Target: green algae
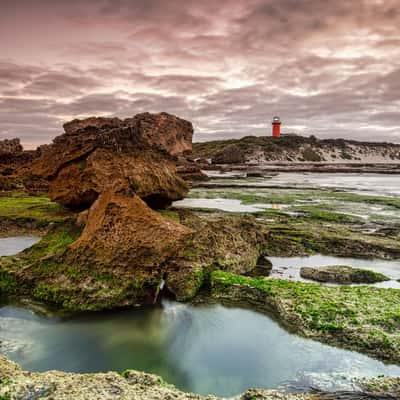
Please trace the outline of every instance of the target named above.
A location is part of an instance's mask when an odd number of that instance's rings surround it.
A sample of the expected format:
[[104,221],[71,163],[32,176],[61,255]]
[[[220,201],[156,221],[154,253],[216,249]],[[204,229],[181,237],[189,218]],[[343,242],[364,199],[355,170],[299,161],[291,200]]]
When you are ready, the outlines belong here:
[[[308,337],[354,349],[373,355],[381,359],[400,363],[400,290],[394,289],[384,289],[364,286],[352,287],[345,286],[331,287],[310,283],[296,282],[276,279],[260,278],[254,279],[221,271],[212,272],[210,278],[213,297],[243,302],[248,301],[251,306],[262,311],[271,310],[276,314],[279,320],[296,332]],[[254,289],[255,293],[249,293],[249,289]]]
[[15,193],[5,196],[0,196],[0,219],[5,219],[19,221],[32,221],[46,225],[51,222],[59,222],[64,220],[69,215],[68,211],[58,204],[53,202],[46,196],[32,196],[22,193]]
[[25,284],[17,284],[17,277],[26,270],[31,269],[35,277],[44,276],[60,272],[65,267],[56,263],[51,257],[64,250],[79,237],[81,228],[75,225],[73,221],[56,222],[38,243],[14,256],[6,256],[0,258],[0,294],[15,294],[18,292],[23,292],[27,289],[26,285],[30,285],[29,280],[25,280]]
[[221,198],[241,200],[245,204],[263,203],[280,204],[291,204],[296,202],[313,201],[330,201],[334,200],[353,203],[363,203],[379,205],[400,209],[400,199],[395,197],[370,195],[359,194],[332,190],[312,189],[293,189],[263,188],[243,189],[239,187],[236,189],[221,189],[217,188],[207,189],[197,188],[193,189],[189,192],[188,197],[193,198]]

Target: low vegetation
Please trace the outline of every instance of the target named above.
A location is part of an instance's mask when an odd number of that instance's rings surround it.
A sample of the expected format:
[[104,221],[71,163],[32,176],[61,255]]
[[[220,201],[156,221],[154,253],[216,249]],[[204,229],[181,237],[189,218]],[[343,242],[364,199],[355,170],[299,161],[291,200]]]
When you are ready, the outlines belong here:
[[310,338],[356,350],[369,354],[386,361],[400,363],[400,290],[392,289],[382,289],[364,286],[350,287],[346,286],[334,287],[329,287],[316,284],[266,278],[251,278],[220,271],[216,271],[211,274],[212,297],[234,303],[246,304],[263,312],[269,312],[275,314],[284,325],[298,333]]

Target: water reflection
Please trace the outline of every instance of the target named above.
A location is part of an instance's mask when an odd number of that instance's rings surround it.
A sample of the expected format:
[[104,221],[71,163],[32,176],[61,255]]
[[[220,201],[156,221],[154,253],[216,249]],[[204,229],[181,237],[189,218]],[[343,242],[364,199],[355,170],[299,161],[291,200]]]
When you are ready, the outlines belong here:
[[[386,366],[380,362],[360,354],[328,346],[290,334],[269,318],[251,311],[218,305],[196,306],[164,301],[162,307],[146,308],[113,313],[89,314],[70,319],[44,318],[36,315],[29,311],[12,306],[3,306],[0,310],[0,348],[4,353],[27,369],[40,371],[55,369],[77,372],[90,372],[114,370],[120,371],[131,368],[159,374],[167,381],[184,390],[205,394],[212,393],[224,396],[234,395],[250,387],[275,388],[288,380],[325,389],[340,389],[351,386],[350,377],[381,374],[400,375],[400,366]],[[337,380],[338,375],[348,378]]]
[[370,284],[367,286],[374,286],[384,288],[393,288],[400,289],[400,260],[363,259],[346,257],[339,257],[318,254],[305,257],[268,257],[273,264],[273,268],[271,272],[271,277],[289,279],[299,281],[310,281],[300,276],[300,267],[318,267],[338,265],[344,265],[356,268],[368,269],[385,275],[392,280]]
[[7,256],[16,254],[24,249],[29,247],[38,242],[40,238],[36,236],[17,236],[19,237],[14,237],[0,238],[0,256]]

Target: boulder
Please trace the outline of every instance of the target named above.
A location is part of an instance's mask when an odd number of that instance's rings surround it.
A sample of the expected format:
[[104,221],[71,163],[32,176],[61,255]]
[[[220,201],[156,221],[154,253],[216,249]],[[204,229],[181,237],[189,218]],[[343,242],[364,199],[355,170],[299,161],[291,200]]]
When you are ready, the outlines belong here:
[[228,145],[215,153],[211,160],[212,164],[240,164],[245,163],[246,159],[244,150],[240,146],[236,144]]
[[259,263],[264,245],[268,239],[269,233],[266,226],[249,216],[245,217],[215,217],[201,218],[188,211],[181,210],[179,219],[182,224],[192,229],[194,233],[187,238],[185,245],[182,249],[170,262],[166,277],[166,287],[173,293],[177,300],[182,301],[192,298],[204,283],[209,273],[216,270],[220,270],[232,272],[239,274],[246,274],[255,269]]
[[153,114],[146,112],[124,120],[117,118],[112,118],[92,117],[82,120],[76,119],[63,125],[66,134],[73,135],[88,127],[97,128],[103,131],[117,128],[133,126],[137,127],[139,135],[145,142],[152,146],[163,150],[172,155],[181,155],[187,153],[191,153],[192,149],[193,126],[190,122],[167,113]]
[[154,208],[162,208],[183,197],[187,191],[186,185],[176,173],[176,160],[174,156],[176,152],[185,151],[192,145],[186,142],[191,140],[192,128],[191,123],[165,113],[152,115],[147,113],[123,121],[116,118],[89,118],[85,120],[74,120],[64,125],[65,133],[55,138],[52,145],[40,147],[40,157],[34,161],[25,183],[28,190],[35,192],[38,182],[49,181],[49,198],[68,207],[82,209],[89,208],[102,192],[107,190],[117,180],[132,190],[149,205]]
[[273,266],[270,260],[269,260],[263,255],[261,255],[258,259],[255,268],[245,274],[246,275],[252,277],[266,277],[270,275],[272,270]]
[[325,267],[302,267],[300,270],[300,275],[302,278],[314,280],[320,282],[326,282],[342,284],[363,283],[375,283],[390,280],[389,278],[382,274],[370,270],[355,268],[348,266],[327,266]]

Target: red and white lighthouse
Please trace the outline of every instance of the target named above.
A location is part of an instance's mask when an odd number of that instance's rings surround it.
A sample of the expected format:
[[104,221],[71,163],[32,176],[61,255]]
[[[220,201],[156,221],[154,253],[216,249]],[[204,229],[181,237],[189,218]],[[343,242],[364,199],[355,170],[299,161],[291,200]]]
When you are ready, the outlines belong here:
[[281,121],[279,117],[278,116],[274,116],[272,122],[272,136],[278,138],[280,137],[280,133]]

